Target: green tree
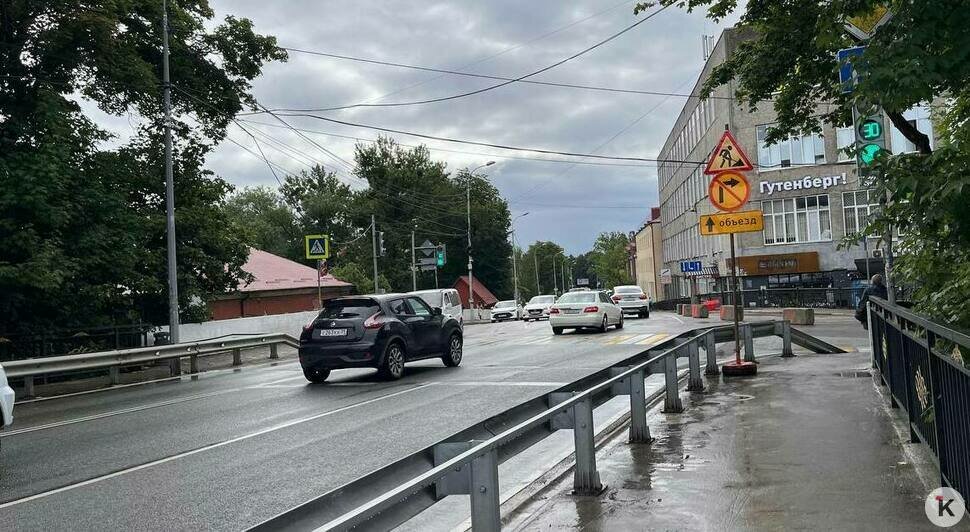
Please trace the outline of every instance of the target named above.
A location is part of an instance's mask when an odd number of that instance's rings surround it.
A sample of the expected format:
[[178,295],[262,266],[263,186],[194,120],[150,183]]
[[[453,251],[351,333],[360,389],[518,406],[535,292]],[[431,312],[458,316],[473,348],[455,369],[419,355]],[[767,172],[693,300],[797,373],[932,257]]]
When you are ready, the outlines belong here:
[[226,211],[234,227],[243,235],[248,243],[258,249],[294,260],[298,260],[304,258],[301,236],[301,228],[298,224],[294,211],[284,203],[277,191],[268,187],[250,187],[232,195],[227,202]]
[[[530,245],[518,261],[518,270],[521,296],[526,300],[536,295],[554,294],[556,290],[562,291],[561,273],[562,259],[564,252],[563,248],[554,242],[546,241],[537,241]],[[536,293],[537,266],[538,274],[539,291]],[[555,265],[555,281],[553,277]]]
[[[970,209],[970,155],[970,63],[965,55],[970,46],[970,12],[964,0],[941,0],[934,2],[915,0],[839,0],[823,2],[812,0],[749,0],[742,14],[740,25],[750,32],[751,39],[740,44],[724,64],[716,67],[703,88],[705,94],[726,83],[734,83],[739,104],[749,109],[771,104],[778,116],[777,123],[768,131],[767,143],[803,131],[818,131],[822,123],[840,125],[850,120],[852,105],[881,107],[901,134],[917,147],[917,153],[884,155],[873,166],[878,196],[890,194],[892,199],[863,233],[882,236],[889,224],[902,229],[900,253],[893,272],[895,279],[916,287],[914,298],[917,308],[944,322],[970,328],[970,284],[967,280],[970,269]],[[865,64],[865,74],[850,94],[841,93],[834,56],[837,50],[858,44],[847,35],[843,25],[849,17],[869,15],[886,5],[892,13],[891,19],[875,31],[859,61]],[[927,136],[905,119],[902,113],[916,105],[928,103],[934,106],[936,139],[934,150]],[[710,18],[721,19],[736,9],[736,0],[661,0],[661,5],[684,5],[689,9],[706,8]],[[646,8],[649,4],[638,4],[636,13]]]
[[604,232],[597,237],[591,255],[592,268],[603,288],[611,288],[619,285],[634,284],[628,270],[628,256],[627,247],[630,242],[629,237],[623,232]]
[[[74,1],[4,1],[0,16],[0,70],[5,76],[0,88],[0,247],[0,331],[26,332],[59,327],[100,325],[136,319],[165,323],[166,282],[164,185],[161,155],[161,2],[93,1],[80,6]],[[178,81],[172,99],[175,116],[175,174],[178,209],[179,282],[182,308],[237,285],[247,250],[223,212],[223,200],[231,186],[203,169],[202,162],[212,143],[221,139],[232,116],[252,102],[249,82],[258,75],[265,61],[286,58],[273,38],[257,35],[248,20],[227,17],[221,25],[210,24],[213,13],[205,0],[187,1],[171,6],[171,78]],[[143,123],[132,140],[117,149],[105,148],[109,135],[86,117],[76,99],[79,95],[111,115],[138,114]],[[192,116],[192,127],[182,118]]]

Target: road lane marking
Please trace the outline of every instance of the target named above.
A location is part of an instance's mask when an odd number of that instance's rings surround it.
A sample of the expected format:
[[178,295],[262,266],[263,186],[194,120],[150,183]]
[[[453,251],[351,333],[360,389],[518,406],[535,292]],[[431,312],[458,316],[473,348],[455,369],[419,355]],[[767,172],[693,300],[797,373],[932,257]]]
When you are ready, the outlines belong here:
[[246,388],[235,388],[203,394],[200,394],[148,404],[86,416],[19,429],[7,430],[0,432],[0,438],[8,437],[20,434],[27,433],[69,425],[120,415],[176,404],[189,401],[217,396],[240,391]]
[[624,341],[630,339],[636,335],[624,334],[622,335],[615,335],[611,337],[604,342],[606,344],[617,344]]
[[652,334],[641,334],[639,335],[635,335],[627,339],[623,340],[620,344],[627,345],[635,344],[642,340],[644,340],[653,336]]
[[651,336],[643,340],[637,342],[638,345],[645,345],[654,343],[670,336],[669,334],[663,333],[659,333]]
[[509,386],[516,387],[544,387],[553,386],[560,387],[569,384],[568,382],[529,382],[525,381],[521,382],[495,381],[434,381],[426,384],[442,385],[445,386],[484,386],[505,387]]
[[190,456],[273,432],[356,408],[432,386],[432,384],[422,384],[415,387],[360,402],[310,416],[289,421],[254,432],[153,461],[65,486],[0,504],[0,510],[94,484]]

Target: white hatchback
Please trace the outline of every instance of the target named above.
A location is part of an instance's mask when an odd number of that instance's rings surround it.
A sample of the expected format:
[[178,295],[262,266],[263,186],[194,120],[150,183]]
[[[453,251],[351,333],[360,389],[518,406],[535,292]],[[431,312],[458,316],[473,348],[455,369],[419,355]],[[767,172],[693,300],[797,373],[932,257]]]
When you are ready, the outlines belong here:
[[550,323],[554,334],[559,335],[567,328],[594,328],[605,333],[609,326],[614,326],[618,329],[622,328],[624,323],[623,312],[604,292],[585,291],[567,293],[560,297],[550,310]]
[[458,291],[452,288],[434,289],[409,292],[410,295],[416,295],[433,308],[441,308],[443,316],[457,320],[461,326],[463,323],[462,307]]

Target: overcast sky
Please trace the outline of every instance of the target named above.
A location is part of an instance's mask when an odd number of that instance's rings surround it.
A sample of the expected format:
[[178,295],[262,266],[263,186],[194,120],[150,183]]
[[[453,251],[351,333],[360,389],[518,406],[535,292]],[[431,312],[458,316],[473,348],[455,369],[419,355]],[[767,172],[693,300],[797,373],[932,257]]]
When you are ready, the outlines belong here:
[[[611,35],[645,15],[633,16],[633,1],[599,0],[568,3],[551,0],[492,0],[485,2],[391,2],[372,0],[320,1],[212,0],[219,19],[228,14],[253,19],[257,32],[275,35],[281,46],[498,76],[517,77],[559,61]],[[489,92],[445,102],[403,107],[364,108],[318,113],[336,119],[439,136],[517,146],[621,156],[656,157],[684,102],[685,98],[599,92],[515,83]],[[424,140],[397,134],[391,136],[403,144],[424,144],[453,171],[495,160],[487,175],[509,202],[513,216],[530,213],[515,223],[518,244],[525,246],[536,240],[553,240],[574,254],[588,251],[599,232],[635,230],[658,202],[656,169],[651,163],[638,166],[598,166],[520,159],[552,156]],[[718,35],[723,25],[672,7],[606,45],[538,76],[535,80],[679,93],[690,91],[702,66],[702,34]],[[486,87],[496,81],[437,74],[291,52],[289,62],[269,65],[253,85],[256,98],[269,108],[322,108],[366,102],[400,102],[440,97]],[[210,168],[239,187],[277,184],[264,163],[227,141],[207,160]],[[248,124],[346,176],[348,172],[318,148],[283,128]],[[292,116],[285,119],[295,126],[329,134],[374,139],[379,132]],[[312,139],[346,161],[352,161],[355,140],[308,132]],[[271,148],[268,141],[262,144],[268,159],[295,173],[307,166]],[[229,136],[252,148],[252,139],[234,126]],[[271,116],[252,116],[247,119],[279,125]]]

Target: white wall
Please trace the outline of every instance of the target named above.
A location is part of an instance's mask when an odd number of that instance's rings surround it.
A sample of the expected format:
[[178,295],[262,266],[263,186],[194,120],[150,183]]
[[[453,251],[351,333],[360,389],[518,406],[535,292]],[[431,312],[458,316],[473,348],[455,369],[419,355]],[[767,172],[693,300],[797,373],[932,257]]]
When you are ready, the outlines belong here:
[[[199,323],[182,324],[179,329],[181,342],[191,342],[234,334],[262,334],[285,333],[299,339],[303,327],[317,315],[319,311],[309,311],[296,313],[218,320]],[[168,332],[168,327],[164,326],[160,330]]]

